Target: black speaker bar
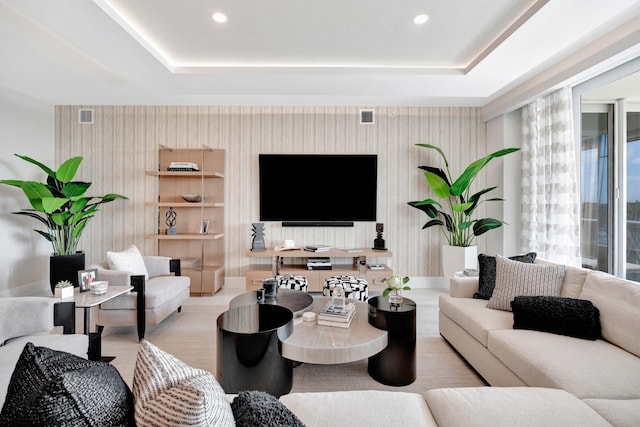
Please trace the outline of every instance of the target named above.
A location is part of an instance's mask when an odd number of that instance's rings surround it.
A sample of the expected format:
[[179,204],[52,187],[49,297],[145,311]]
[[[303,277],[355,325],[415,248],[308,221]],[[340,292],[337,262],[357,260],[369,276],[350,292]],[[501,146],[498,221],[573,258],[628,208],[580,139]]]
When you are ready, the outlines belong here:
[[349,221],[295,221],[293,222],[282,222],[282,227],[353,227],[355,222]]

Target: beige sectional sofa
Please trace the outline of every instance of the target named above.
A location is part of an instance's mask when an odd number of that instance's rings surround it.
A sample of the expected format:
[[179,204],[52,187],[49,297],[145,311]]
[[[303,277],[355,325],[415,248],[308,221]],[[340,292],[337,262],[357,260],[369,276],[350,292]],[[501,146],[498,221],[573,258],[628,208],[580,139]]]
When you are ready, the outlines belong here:
[[614,426],[640,426],[640,284],[623,280],[601,272],[567,266],[560,296],[590,300],[600,313],[602,339],[592,341],[544,332],[513,328],[514,318],[512,312],[486,308],[487,300],[472,298],[478,290],[478,278],[456,277],[451,279],[450,295],[440,296],[439,330],[441,334],[478,372],[492,386],[520,386],[561,389],[581,400],[599,413]]

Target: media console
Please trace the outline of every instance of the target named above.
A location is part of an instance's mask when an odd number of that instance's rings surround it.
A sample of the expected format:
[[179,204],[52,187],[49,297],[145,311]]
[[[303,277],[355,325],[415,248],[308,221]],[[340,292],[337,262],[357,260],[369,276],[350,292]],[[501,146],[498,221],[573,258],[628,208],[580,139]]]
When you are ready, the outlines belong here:
[[[367,249],[350,250],[332,249],[329,251],[313,252],[302,250],[287,250],[277,251],[273,249],[268,249],[264,251],[247,251],[246,256],[253,259],[260,258],[264,259],[269,258],[271,263],[258,264],[254,263],[249,266],[246,272],[246,290],[254,290],[260,288],[264,279],[280,274],[288,274],[306,276],[309,292],[321,292],[324,281],[327,277],[339,275],[350,275],[364,278],[368,281],[370,290],[376,290],[380,291],[387,287],[382,280],[394,273],[386,264],[379,269],[371,269],[367,266],[369,258],[392,258],[392,251]],[[332,270],[308,270],[306,266],[306,258],[327,257],[331,258]]]

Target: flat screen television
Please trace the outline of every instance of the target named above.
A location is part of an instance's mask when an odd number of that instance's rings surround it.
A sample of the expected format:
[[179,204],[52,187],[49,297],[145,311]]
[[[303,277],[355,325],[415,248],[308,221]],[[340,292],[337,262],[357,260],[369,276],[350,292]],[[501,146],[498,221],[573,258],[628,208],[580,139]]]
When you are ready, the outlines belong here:
[[361,154],[259,154],[259,181],[260,221],[282,221],[284,226],[350,226],[355,221],[376,221],[377,193],[377,155]]

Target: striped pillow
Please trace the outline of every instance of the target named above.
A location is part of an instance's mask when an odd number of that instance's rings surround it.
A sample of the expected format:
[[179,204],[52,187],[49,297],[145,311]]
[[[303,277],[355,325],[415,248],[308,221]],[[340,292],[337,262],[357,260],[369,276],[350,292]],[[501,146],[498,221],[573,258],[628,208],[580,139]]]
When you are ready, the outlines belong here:
[[133,381],[133,393],[135,401],[135,419],[137,426],[182,425],[195,426],[234,426],[235,424],[230,404],[226,399],[224,391],[212,374],[204,370],[191,367],[145,340],[141,340],[137,356]]
[[566,267],[562,265],[543,265],[518,262],[498,255],[496,259],[496,284],[492,295],[486,307],[499,310],[512,311],[511,303],[516,296],[559,296],[564,280]]

